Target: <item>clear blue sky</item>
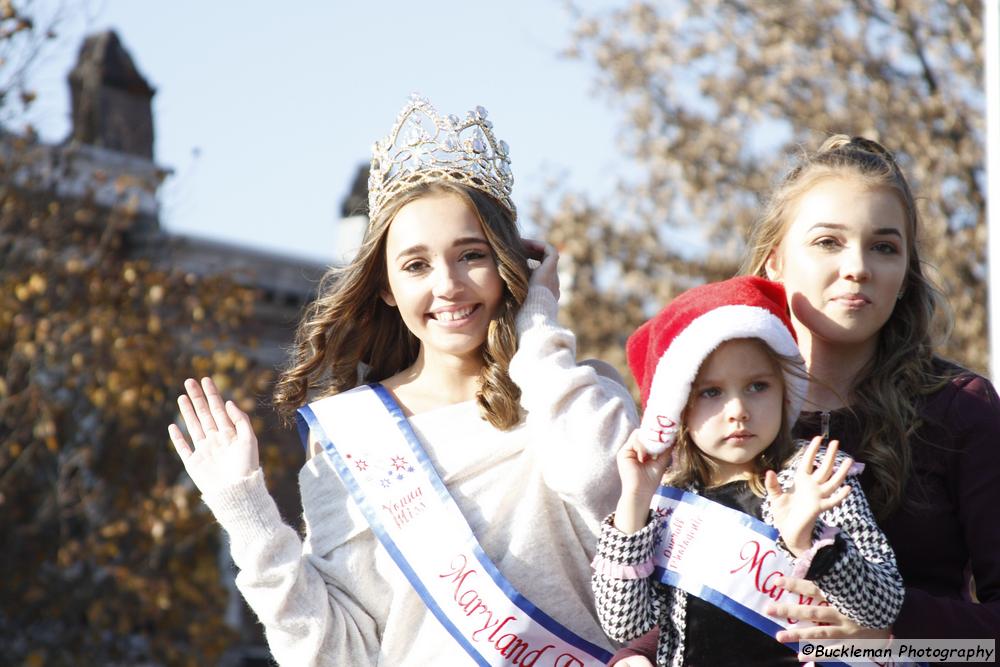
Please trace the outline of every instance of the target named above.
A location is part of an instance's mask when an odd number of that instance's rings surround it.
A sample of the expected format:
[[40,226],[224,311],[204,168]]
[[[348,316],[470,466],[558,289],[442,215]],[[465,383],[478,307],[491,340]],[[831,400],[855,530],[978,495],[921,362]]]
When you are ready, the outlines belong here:
[[[620,112],[593,93],[594,72],[589,65],[558,56],[569,43],[571,21],[560,0],[317,2],[293,3],[177,0],[154,2],[119,0],[64,2],[59,42],[45,54],[32,81],[40,96],[29,117],[46,141],[60,141],[69,131],[68,73],[85,34],[113,27],[154,89],[155,156],[158,163],[175,171],[161,191],[161,221],[167,229],[327,261],[336,255],[332,230],[358,164],[368,161],[371,143],[388,132],[397,112],[412,90],[424,93],[441,112],[462,114],[479,103],[489,110],[498,137],[510,143],[515,177],[514,200],[523,212],[531,200],[563,190],[607,194],[626,165],[614,143]],[[42,6],[57,6],[56,0],[42,0]]]

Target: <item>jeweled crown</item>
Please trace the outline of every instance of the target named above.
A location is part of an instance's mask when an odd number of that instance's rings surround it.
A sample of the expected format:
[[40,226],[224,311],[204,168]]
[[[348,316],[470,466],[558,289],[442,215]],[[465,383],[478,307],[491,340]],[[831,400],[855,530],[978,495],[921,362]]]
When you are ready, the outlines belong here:
[[374,219],[385,205],[395,196],[421,183],[444,180],[466,185],[490,195],[498,201],[516,218],[516,210],[511,197],[513,177],[510,167],[509,148],[506,142],[496,139],[486,110],[479,105],[462,119],[455,115],[440,116],[428,100],[414,93],[400,112],[389,135],[374,144],[368,184],[369,218]]

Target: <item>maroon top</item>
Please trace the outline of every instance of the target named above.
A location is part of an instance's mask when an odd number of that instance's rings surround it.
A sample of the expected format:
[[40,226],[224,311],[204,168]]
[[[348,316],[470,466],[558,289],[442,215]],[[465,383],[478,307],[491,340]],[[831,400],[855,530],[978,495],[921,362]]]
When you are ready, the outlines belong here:
[[[1000,399],[988,380],[964,370],[945,387],[928,397],[921,410],[922,423],[910,442],[913,449],[913,473],[904,491],[905,504],[879,523],[894,550],[907,591],[902,610],[891,630],[896,638],[1000,638],[1000,442]],[[840,440],[844,450],[853,454],[860,439],[861,423],[847,408],[830,412],[829,437]],[[631,655],[644,655],[655,662],[656,629],[618,652],[609,665]],[[795,437],[808,438],[821,433],[821,412],[803,413],[795,426]],[[968,593],[968,576],[971,571],[979,604],[972,602]],[[866,488],[873,480],[867,468],[860,479]],[[937,370],[956,369],[942,364]]]

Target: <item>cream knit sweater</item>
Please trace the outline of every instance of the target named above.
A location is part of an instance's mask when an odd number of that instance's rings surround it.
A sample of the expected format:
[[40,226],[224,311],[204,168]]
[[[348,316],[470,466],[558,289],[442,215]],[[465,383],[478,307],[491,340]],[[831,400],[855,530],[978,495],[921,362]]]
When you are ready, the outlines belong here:
[[[620,490],[614,455],[638,421],[633,401],[621,382],[596,372],[594,366],[575,364],[575,337],[556,323],[556,301],[547,289],[533,286],[518,318],[519,348],[509,372],[522,391],[522,404],[529,413],[524,423],[509,432],[500,432],[481,419],[473,400],[415,415],[409,419],[429,457],[489,557],[520,592],[562,624],[596,645],[609,645],[597,621],[590,587],[591,567],[602,518],[612,510]],[[393,666],[464,665],[472,661],[429,611],[374,536],[323,453],[306,462],[299,475],[306,530],[305,539],[282,521],[259,471],[234,486],[205,490],[205,501],[229,535],[233,558],[240,571],[235,582],[264,626],[271,651],[281,665]]]

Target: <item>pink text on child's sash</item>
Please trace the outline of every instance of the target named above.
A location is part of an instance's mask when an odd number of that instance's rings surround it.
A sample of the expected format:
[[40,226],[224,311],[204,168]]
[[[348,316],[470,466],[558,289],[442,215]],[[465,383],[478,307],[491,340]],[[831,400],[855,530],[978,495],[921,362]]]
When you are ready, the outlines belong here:
[[[748,540],[740,550],[739,559],[743,562],[729,573],[734,574],[746,569],[745,575],[752,578],[755,589],[776,602],[782,598],[786,591],[772,582],[778,578],[788,576],[788,574],[779,569],[775,569],[769,561],[777,558],[777,552],[773,549],[763,549],[761,543],[757,540]],[[798,594],[798,604],[810,606],[829,606],[829,602],[824,600],[816,602],[814,597]],[[797,620],[788,618],[788,624],[796,624]]]
[[[748,539],[735,549],[736,542],[729,541],[724,548],[733,550],[734,559],[725,555],[719,563],[729,561],[738,564],[728,571],[728,575],[738,575],[743,578],[732,581],[730,591],[745,590],[748,582],[759,593],[774,602],[780,601],[787,591],[777,586],[775,580],[789,575],[787,559],[780,555],[773,545],[766,544],[767,540]],[[661,553],[666,560],[666,568],[682,574],[705,569],[705,563],[700,561],[698,548],[690,556],[689,548],[703,528],[705,514],[696,513],[689,517],[688,512],[676,513],[674,507],[661,507],[656,512],[668,529],[669,538]],[[830,606],[828,601],[797,593],[798,604],[808,606]],[[788,618],[786,623],[791,626],[799,621]],[[760,601],[757,612],[762,610],[765,601]],[[708,520],[707,530],[711,530],[712,521]]]

